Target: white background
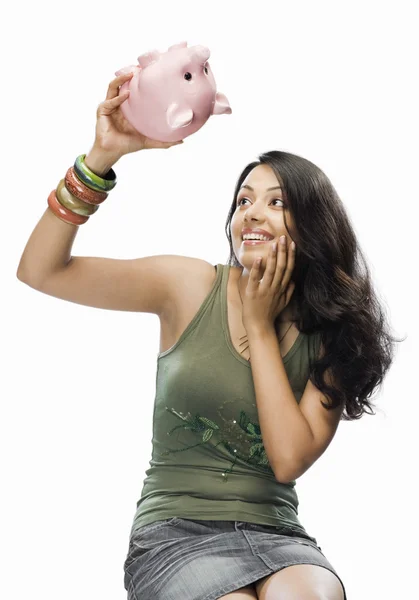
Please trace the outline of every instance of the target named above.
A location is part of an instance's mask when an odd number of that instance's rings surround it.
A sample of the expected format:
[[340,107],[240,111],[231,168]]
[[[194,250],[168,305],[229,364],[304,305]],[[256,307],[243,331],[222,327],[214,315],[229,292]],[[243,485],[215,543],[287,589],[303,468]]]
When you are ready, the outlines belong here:
[[2,268],[1,485],[1,597],[9,599],[124,599],[123,570],[130,529],[150,458],[156,366],[160,328],[155,315],[93,309],[57,299],[31,289],[16,278],[16,270],[26,242],[47,207],[47,197],[79,154],[88,153],[94,140],[96,111],[116,70],[136,62],[137,56],[156,47],[160,52],[181,41],[209,46],[217,89],[226,95],[234,113],[213,117],[180,147],[130,154],[115,164],[119,184],[96,214],[78,232],[72,255],[130,258],[164,253],[199,257],[213,263],[227,263],[228,245],[224,228],[237,177],[244,166],[263,152],[275,149],[296,153],[316,163],[331,178],[352,220],[396,336],[408,338],[396,347],[394,364],[374,399],[378,415],[341,424],[329,449],[297,483],[300,505],[299,517],[344,580],[349,600],[391,600],[415,595],[418,540],[416,474],[418,411],[417,223],[418,219],[417,23],[413,1],[288,2],[97,2],[39,2],[7,3],[2,36],[2,201],[1,254]]

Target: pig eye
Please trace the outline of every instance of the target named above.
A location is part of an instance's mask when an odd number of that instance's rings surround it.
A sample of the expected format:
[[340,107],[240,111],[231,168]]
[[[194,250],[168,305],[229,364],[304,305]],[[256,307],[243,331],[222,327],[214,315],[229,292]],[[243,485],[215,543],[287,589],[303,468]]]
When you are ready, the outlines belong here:
[[205,65],[204,70],[204,71],[207,75],[208,73],[208,69]]
[[191,73],[190,72],[186,72],[188,73],[185,73],[184,78],[189,81],[192,77]]

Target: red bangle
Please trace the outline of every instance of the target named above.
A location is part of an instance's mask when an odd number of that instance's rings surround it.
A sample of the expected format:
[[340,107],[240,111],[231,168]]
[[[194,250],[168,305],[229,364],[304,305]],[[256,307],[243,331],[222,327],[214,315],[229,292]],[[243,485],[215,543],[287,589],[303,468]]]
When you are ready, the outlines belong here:
[[89,217],[78,215],[70,211],[61,205],[58,200],[56,196],[56,191],[57,190],[53,189],[48,197],[48,206],[56,216],[68,224],[79,225],[86,223]]
[[95,191],[89,188],[78,178],[72,165],[67,171],[65,177],[65,185],[68,191],[77,198],[89,204],[99,205],[108,197],[108,193]]

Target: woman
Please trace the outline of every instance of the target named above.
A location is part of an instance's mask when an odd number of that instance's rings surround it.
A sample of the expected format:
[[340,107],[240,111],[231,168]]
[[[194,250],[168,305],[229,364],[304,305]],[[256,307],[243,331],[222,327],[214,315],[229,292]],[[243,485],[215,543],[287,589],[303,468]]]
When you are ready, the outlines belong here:
[[330,600],[347,599],[343,583],[314,537],[310,536],[299,521],[295,481],[323,454],[335,435],[340,419],[359,419],[370,404],[367,398],[382,381],[393,360],[392,338],[371,284],[368,269],[361,273],[357,258],[362,256],[344,207],[327,177],[312,162],[285,152],[268,152],[246,167],[238,180],[226,225],[231,254],[227,265],[212,265],[202,260],[179,256],[157,256],[126,260],[70,256],[78,227],[89,219],[116,183],[112,167],[122,155],[144,149],[169,148],[177,143],[160,143],[138,134],[123,117],[120,107],[128,94],[119,94],[119,88],[132,74],[119,76],[110,83],[106,100],[98,106],[95,142],[90,153],[78,159],[48,198],[48,207],[30,237],[19,264],[18,278],[36,290],[73,302],[105,309],[151,312],[160,316],[161,337],[153,428],[153,452],[131,532],[124,582],[129,598],[178,600],[326,598]]

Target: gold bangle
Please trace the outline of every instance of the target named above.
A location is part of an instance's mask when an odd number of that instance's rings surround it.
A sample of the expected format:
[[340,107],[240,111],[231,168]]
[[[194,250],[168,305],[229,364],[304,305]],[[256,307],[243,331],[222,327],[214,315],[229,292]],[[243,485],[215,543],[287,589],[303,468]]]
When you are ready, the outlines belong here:
[[61,179],[56,189],[56,195],[59,202],[63,206],[72,212],[79,215],[85,216],[89,216],[93,214],[98,210],[99,206],[92,204],[88,204],[78,198],[69,192],[65,185],[64,179]]

